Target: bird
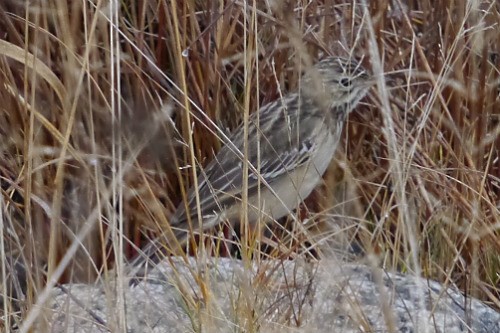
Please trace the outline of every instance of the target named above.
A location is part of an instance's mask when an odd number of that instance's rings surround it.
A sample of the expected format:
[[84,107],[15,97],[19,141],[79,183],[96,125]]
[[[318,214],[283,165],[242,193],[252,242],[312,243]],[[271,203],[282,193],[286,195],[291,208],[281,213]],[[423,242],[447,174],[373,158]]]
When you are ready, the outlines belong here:
[[[189,189],[185,201],[180,203],[170,220],[170,227],[163,235],[150,242],[132,262],[132,266],[143,265],[147,262],[157,263],[167,253],[175,253],[174,248],[181,249],[194,233],[210,230],[226,222],[232,225],[240,223],[242,209],[246,209],[249,224],[254,226],[262,221],[276,220],[291,213],[317,186],[329,165],[338,146],[344,124],[348,115],[368,92],[374,81],[369,72],[357,61],[351,57],[328,56],[304,71],[297,89],[272,102],[268,103],[249,116],[245,140],[245,125],[241,124],[228,136],[223,145],[206,167],[199,172],[198,184]],[[247,181],[246,207],[243,207],[243,183]],[[246,140],[248,149],[244,155]]]

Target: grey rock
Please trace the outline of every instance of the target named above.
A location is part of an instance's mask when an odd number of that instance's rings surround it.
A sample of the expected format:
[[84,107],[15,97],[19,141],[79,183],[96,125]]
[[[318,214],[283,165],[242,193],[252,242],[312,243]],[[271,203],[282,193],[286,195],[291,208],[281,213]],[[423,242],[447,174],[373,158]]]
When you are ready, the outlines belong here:
[[[133,286],[129,286],[129,280],[116,281],[94,285],[70,285],[55,289],[47,313],[51,332],[230,332],[406,332],[411,333],[444,332],[449,333],[468,332],[479,333],[500,332],[500,314],[476,299],[466,298],[457,290],[423,278],[387,272],[364,265],[341,263],[334,261],[306,262],[300,261],[263,261],[259,265],[225,258],[198,260],[190,259],[185,264],[181,259],[173,258],[170,263],[163,263],[149,273],[146,279]],[[124,305],[117,296],[123,295]]]

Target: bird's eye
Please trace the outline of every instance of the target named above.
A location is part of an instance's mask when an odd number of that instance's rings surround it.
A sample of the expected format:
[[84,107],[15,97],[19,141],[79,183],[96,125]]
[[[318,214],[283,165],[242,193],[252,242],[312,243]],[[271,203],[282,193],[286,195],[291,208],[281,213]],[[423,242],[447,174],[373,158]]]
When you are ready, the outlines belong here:
[[342,86],[347,88],[348,87],[351,85],[351,82],[349,78],[346,77],[342,78],[339,82],[341,86],[342,84]]

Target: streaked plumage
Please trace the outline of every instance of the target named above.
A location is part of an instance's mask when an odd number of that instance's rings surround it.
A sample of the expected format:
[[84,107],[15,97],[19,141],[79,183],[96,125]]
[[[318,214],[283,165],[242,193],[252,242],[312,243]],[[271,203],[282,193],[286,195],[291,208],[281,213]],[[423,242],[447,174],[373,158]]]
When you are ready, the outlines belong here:
[[[300,89],[262,107],[258,113],[253,113],[250,117],[248,127],[248,204],[248,222],[254,222],[280,218],[290,213],[302,201],[307,197],[320,181],[332,158],[338,144],[344,122],[348,114],[366,94],[373,81],[368,73],[355,60],[336,57],[329,57],[317,63],[303,75],[300,84]],[[233,224],[238,223],[240,218],[243,177],[243,152],[244,138],[243,125],[239,125],[225,144],[200,174],[198,178],[198,190],[203,231],[210,229],[225,221]],[[172,233],[166,230],[165,239],[153,241],[144,251],[147,258],[155,258],[161,245],[173,247],[186,243],[190,231],[200,232],[195,189],[191,189],[188,193],[187,203],[180,203],[171,220]],[[140,258],[135,264],[145,260]]]

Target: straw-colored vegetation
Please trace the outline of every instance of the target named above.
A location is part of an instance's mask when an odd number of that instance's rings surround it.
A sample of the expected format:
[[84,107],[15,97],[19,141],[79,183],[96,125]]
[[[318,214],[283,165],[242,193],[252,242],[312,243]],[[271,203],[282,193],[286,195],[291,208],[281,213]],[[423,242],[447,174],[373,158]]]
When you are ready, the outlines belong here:
[[[285,228],[272,224],[267,234],[277,246],[264,249],[268,255],[279,258],[312,255],[303,250],[310,245],[316,257],[331,255],[325,248],[346,251],[349,243],[365,254],[375,255],[381,267],[418,274],[457,286],[465,292],[498,307],[500,200],[500,120],[499,82],[500,8],[495,1],[432,1],[177,1],[173,0],[121,1],[114,8],[110,1],[33,1],[7,0],[0,5],[0,164],[3,276],[14,273],[14,260],[29,269],[17,278],[28,297],[21,303],[7,300],[3,305],[5,329],[23,320],[47,284],[94,281],[98,276],[107,277],[111,268],[136,254],[136,249],[168,224],[169,217],[194,181],[196,173],[220,146],[219,134],[229,132],[261,106],[298,87],[301,69],[328,54],[356,56],[379,78],[377,86],[350,117],[338,153],[324,181],[295,214],[308,229],[280,221]],[[12,287],[4,282],[2,293],[7,294]],[[227,251],[216,251],[215,255],[227,255]]]

